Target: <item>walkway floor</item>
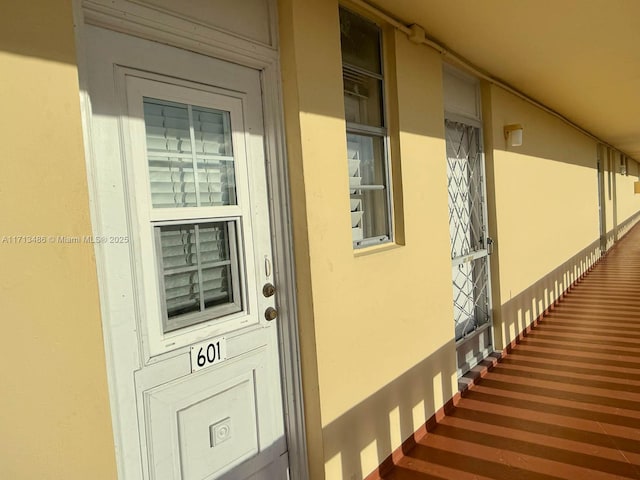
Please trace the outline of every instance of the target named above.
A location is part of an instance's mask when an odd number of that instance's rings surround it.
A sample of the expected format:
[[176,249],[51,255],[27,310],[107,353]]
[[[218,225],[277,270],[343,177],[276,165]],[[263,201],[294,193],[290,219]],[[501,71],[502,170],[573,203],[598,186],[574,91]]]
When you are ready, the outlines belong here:
[[630,231],[579,285],[527,337],[460,401],[455,411],[419,442],[385,479],[392,480],[475,480],[640,479],[640,225]]

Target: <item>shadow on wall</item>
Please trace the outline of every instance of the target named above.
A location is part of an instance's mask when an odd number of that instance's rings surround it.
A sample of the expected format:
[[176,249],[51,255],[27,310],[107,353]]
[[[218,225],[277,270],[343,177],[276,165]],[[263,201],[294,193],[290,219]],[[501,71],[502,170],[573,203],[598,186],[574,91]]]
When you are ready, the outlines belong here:
[[[600,259],[601,255],[599,239],[549,273],[519,294],[504,303],[496,314],[495,327],[501,329],[504,338],[503,345],[507,346],[520,339],[520,334],[528,328],[534,321],[538,319],[577,281]],[[617,231],[620,239],[640,220],[640,211],[620,224]],[[613,243],[614,231],[607,233],[607,241]]]
[[33,0],[28,2],[3,2],[3,14],[0,18],[0,50],[17,55],[76,65],[75,44],[71,2],[54,2],[47,0]]
[[[619,238],[622,238],[625,234],[629,232],[632,227],[636,225],[640,220],[640,212],[633,215],[626,220],[620,223],[617,227],[617,234]],[[613,238],[613,231],[607,234],[607,237],[612,236]]]
[[379,465],[381,470],[385,470],[389,455],[400,443],[414,436],[421,437],[436,418],[430,414],[444,406],[446,411],[452,404],[456,374],[456,367],[452,353],[456,349],[452,340],[393,381],[364,400],[330,423],[323,429],[324,439],[326,478],[342,478],[348,480],[359,480],[370,473]]
[[502,345],[506,346],[518,339],[521,332],[525,331],[534,321],[544,314],[565,291],[594,265],[600,257],[600,242],[597,240],[514,297],[503,303],[496,315],[496,328],[501,329],[504,341]]

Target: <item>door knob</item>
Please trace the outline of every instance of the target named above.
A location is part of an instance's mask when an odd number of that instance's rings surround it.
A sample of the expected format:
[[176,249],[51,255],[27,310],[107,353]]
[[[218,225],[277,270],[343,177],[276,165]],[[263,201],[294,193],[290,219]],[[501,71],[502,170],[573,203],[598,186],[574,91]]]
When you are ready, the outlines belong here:
[[263,286],[263,291],[262,289],[263,296],[268,298],[272,296],[276,293],[276,289],[274,285],[270,283],[268,283]]
[[271,321],[275,319],[276,318],[278,313],[276,309],[272,307],[268,307],[265,311],[264,314],[265,318],[267,321]]

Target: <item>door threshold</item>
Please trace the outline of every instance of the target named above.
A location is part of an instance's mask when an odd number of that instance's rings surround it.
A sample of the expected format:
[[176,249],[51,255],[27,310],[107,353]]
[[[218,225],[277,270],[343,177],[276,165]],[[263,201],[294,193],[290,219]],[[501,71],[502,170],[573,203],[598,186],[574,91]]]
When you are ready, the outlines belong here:
[[456,342],[457,377],[460,378],[479,364],[490,355],[494,352],[491,328],[491,322],[487,322]]

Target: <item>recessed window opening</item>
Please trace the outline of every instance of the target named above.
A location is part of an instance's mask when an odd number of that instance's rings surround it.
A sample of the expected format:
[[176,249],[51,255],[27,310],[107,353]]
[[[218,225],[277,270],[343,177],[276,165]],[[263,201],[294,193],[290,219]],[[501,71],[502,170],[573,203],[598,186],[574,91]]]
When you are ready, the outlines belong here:
[[385,116],[384,99],[384,73],[382,53],[382,30],[375,23],[345,9],[340,7],[340,22],[348,164],[352,236],[353,244],[355,248],[387,242],[391,240],[392,234],[391,201],[389,175],[388,133]]

